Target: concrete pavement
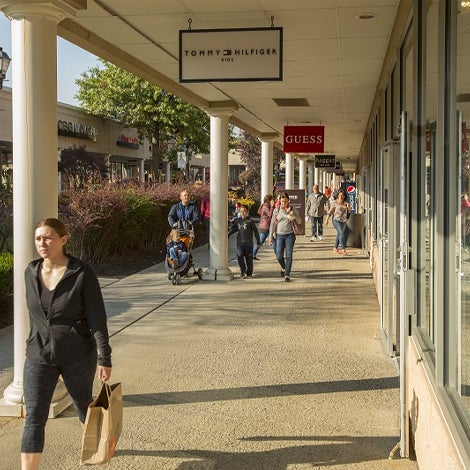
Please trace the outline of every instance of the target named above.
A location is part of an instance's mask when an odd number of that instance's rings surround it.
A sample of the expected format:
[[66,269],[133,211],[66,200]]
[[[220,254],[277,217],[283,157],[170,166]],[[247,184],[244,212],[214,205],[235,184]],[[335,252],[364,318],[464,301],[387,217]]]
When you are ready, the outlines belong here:
[[[337,469],[417,469],[416,462],[400,459],[389,460],[389,453],[399,440],[399,395],[398,372],[394,362],[383,353],[380,338],[379,308],[368,261],[359,249],[350,248],[347,257],[331,253],[335,234],[327,227],[324,241],[311,243],[308,237],[297,237],[291,284],[282,281],[271,247],[260,249],[253,279],[218,282],[199,281],[196,277],[182,280],[181,286],[172,286],[161,263],[122,280],[101,279],[108,314],[114,365],[112,382],[122,381],[124,397],[124,430],[110,467],[121,470],[294,470],[333,467]],[[72,409],[68,409],[58,418],[48,421],[42,470],[65,470],[78,468],[81,429]],[[0,418],[0,469],[19,469],[19,450],[23,421],[15,418]],[[12,329],[0,330],[0,386],[8,385],[12,377]],[[208,266],[208,247],[201,247],[193,251],[197,267]],[[238,278],[238,265],[234,255],[235,237],[230,237],[230,266]]]

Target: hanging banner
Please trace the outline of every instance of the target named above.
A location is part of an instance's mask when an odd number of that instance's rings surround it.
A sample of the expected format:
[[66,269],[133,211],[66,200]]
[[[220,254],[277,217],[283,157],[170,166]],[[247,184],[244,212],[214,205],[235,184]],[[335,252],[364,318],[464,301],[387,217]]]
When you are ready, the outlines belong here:
[[314,164],[315,168],[331,169],[335,169],[336,163],[335,155],[315,155],[315,162]]
[[284,142],[283,151],[286,153],[324,153],[324,126],[284,126]]
[[283,28],[272,28],[209,29],[205,30],[179,30],[179,79],[180,83],[193,82],[253,81],[281,81],[283,77],[282,72],[282,54]]

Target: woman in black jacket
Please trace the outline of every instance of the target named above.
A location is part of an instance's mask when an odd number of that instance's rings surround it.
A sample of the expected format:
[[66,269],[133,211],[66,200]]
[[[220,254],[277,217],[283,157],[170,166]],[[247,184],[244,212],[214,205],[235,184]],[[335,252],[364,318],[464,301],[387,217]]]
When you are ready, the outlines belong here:
[[24,371],[24,396],[26,407],[26,418],[21,449],[22,470],[34,470],[38,469],[44,446],[45,429],[52,397],[60,374],[72,400],[80,421],[84,423],[88,406],[92,399],[92,390],[95,371],[99,380],[108,380],[111,375],[111,348],[109,344],[106,313],[100,287],[95,273],[89,265],[65,253],[65,246],[68,236],[65,226],[58,219],[50,218],[40,222],[35,229],[35,245],[40,258],[31,262],[25,271],[26,297],[30,321],[30,332],[27,341]]

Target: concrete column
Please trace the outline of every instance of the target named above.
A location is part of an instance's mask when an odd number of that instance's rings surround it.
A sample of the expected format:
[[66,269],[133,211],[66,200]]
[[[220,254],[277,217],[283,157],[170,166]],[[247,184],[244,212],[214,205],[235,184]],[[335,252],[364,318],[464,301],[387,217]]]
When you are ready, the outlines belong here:
[[309,161],[307,164],[307,190],[307,195],[308,195],[312,192],[312,188],[314,183],[314,163]]
[[306,189],[306,161],[304,158],[300,158],[299,161],[299,189]]
[[285,177],[285,188],[288,189],[294,189],[294,155],[286,152],[285,156],[286,160]]
[[[31,260],[38,257],[34,245],[34,231],[37,221],[47,217],[57,217],[58,209],[58,186],[57,153],[58,146],[57,125],[56,41],[57,25],[65,16],[64,12],[51,4],[22,4],[18,2],[12,2],[7,6],[3,6],[2,11],[10,19],[12,26],[12,55],[13,140],[15,149],[13,178],[14,198],[14,381],[8,386],[0,403],[0,414],[11,416],[21,416],[23,409],[23,368],[25,356],[25,342],[29,329],[29,322],[25,299],[24,269]],[[64,390],[57,392],[54,399],[64,397]]]
[[237,107],[236,103],[229,102],[218,105],[214,103],[206,111],[210,116],[210,236],[210,248],[209,259],[210,266],[203,273],[203,280],[229,281],[234,278],[232,271],[228,268],[228,130],[229,118]]
[[273,144],[274,140],[279,136],[276,132],[271,134],[263,134],[259,139],[261,142],[261,192],[260,196],[262,202],[264,198],[267,194],[273,194]]

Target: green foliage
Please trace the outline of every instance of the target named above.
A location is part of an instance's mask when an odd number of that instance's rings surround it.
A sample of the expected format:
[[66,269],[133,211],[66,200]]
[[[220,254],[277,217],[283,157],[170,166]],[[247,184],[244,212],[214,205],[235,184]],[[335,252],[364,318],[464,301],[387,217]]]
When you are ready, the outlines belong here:
[[11,188],[6,188],[0,185],[0,252],[1,252],[7,249],[11,252],[11,243],[13,235],[13,196]]
[[4,252],[0,254],[0,305],[4,305],[7,301],[7,299],[13,292],[13,255],[10,253]]
[[207,153],[209,148],[209,118],[205,112],[174,95],[102,59],[100,66],[91,68],[82,74],[80,79],[76,80],[79,89],[76,96],[81,105],[90,113],[105,118],[115,120],[125,126],[134,127],[138,132],[141,139],[146,138],[154,144],[154,164],[158,163],[162,156],[174,159],[176,154],[186,141],[189,145],[192,153]]

